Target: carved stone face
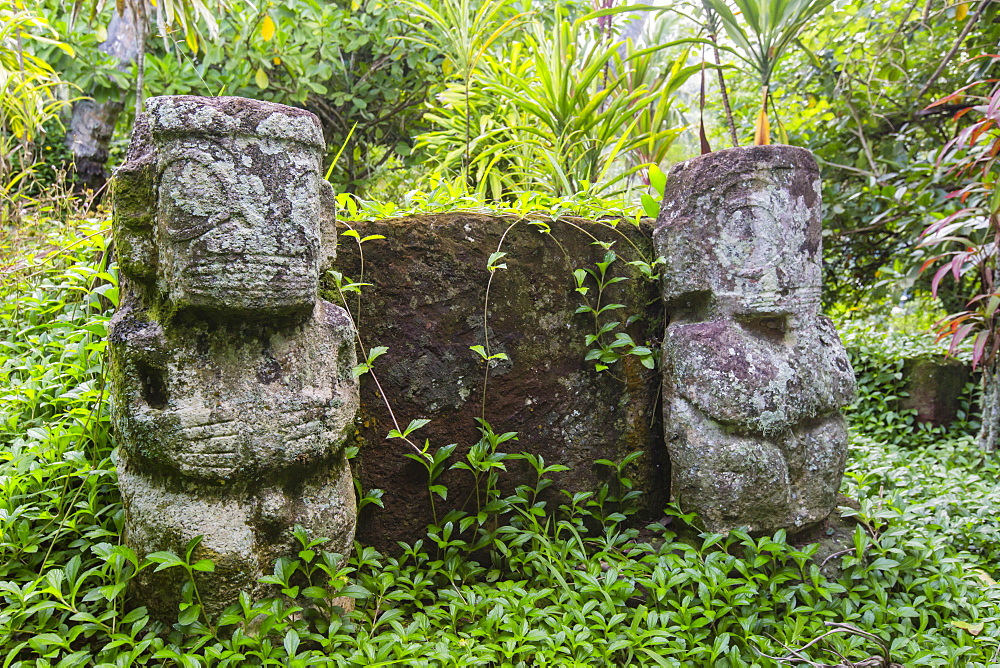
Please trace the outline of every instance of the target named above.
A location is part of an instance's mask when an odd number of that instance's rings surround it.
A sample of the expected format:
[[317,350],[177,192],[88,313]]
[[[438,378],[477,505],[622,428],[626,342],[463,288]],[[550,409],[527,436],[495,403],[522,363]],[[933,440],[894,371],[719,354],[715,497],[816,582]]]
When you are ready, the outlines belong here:
[[[225,311],[296,310],[310,307],[315,301],[318,273],[319,219],[318,155],[302,145],[277,146],[282,152],[268,155],[262,149],[265,142],[255,138],[235,137],[224,143],[230,144],[186,141],[168,144],[162,151],[156,229],[161,265],[161,278],[173,303]],[[276,163],[264,179],[258,173],[262,161]]]
[[315,303],[320,267],[321,188],[325,185],[319,176],[322,136],[312,115],[276,105],[258,104],[251,112],[236,98],[201,99],[182,97],[164,97],[148,100],[146,120],[153,155],[155,215],[148,233],[156,249],[156,287],[174,306],[227,314],[307,312]]
[[819,180],[814,166],[796,163],[796,150],[770,154],[771,162],[742,164],[727,175],[714,168],[710,182],[704,174],[671,173],[671,179],[685,190],[683,197],[674,197],[658,222],[658,244],[668,262],[664,270],[664,292],[671,321],[665,345],[668,361],[678,379],[677,391],[719,422],[770,435],[788,429],[804,419],[838,409],[853,390],[853,374],[831,323],[819,315],[821,268],[821,223],[819,215]]

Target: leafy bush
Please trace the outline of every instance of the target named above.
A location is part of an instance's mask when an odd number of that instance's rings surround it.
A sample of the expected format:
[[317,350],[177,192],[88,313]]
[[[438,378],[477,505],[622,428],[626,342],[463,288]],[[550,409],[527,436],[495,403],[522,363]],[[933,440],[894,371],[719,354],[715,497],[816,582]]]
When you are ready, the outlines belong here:
[[6,224],[10,218],[18,219],[20,207],[25,204],[20,193],[32,179],[36,163],[42,158],[38,154],[38,140],[43,137],[45,124],[55,119],[66,102],[57,95],[55,89],[64,82],[43,55],[47,46],[64,51],[72,56],[73,50],[58,40],[58,35],[43,17],[25,8],[22,3],[9,0],[0,0],[0,223]]
[[[676,92],[698,68],[685,66],[686,52],[673,61],[662,57],[661,51],[673,42],[640,49],[632,40],[612,41],[592,14],[573,20],[557,11],[555,23],[546,17],[520,18],[516,28],[504,27],[506,42],[501,43],[498,36],[480,47],[476,59],[460,70],[461,79],[447,84],[426,116],[435,129],[418,137],[418,148],[428,148],[437,158],[437,168],[446,174],[459,173],[469,185],[497,199],[524,191],[541,191],[560,196],[581,192],[604,193],[622,189],[620,182],[650,162],[662,162],[680,131],[670,107]],[[462,52],[450,39],[440,38],[442,52]]]
[[[320,118],[332,153],[347,145],[333,171],[333,179],[341,188],[355,189],[373,174],[382,163],[395,157],[406,158],[411,153],[410,138],[419,123],[427,86],[438,77],[435,61],[425,50],[396,39],[404,12],[398,4],[381,0],[322,2],[315,0],[289,0],[279,3],[258,3],[236,0],[227,2],[217,21],[218,40],[197,36],[195,18],[177,16],[180,30],[161,40],[153,27],[148,41],[144,75],[145,95],[236,95],[308,108]],[[79,57],[74,59],[51,52],[53,66],[99,101],[118,98],[129,89],[131,76],[116,69],[117,63],[99,50],[99,34],[113,3],[94,22],[83,21],[76,5],[45,0],[54,23],[75,47]],[[119,134],[127,136],[133,118],[124,114],[118,125]]]

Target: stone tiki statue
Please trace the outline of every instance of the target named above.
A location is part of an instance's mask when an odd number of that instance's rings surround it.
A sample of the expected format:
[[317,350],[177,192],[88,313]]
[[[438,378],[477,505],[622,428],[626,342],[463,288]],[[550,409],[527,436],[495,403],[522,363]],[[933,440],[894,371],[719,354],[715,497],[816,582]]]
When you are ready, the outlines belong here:
[[707,530],[721,532],[742,526],[756,533],[769,533],[781,528],[794,531],[821,521],[833,510],[846,459],[847,433],[840,409],[852,400],[855,390],[852,368],[831,321],[819,313],[821,282],[821,241],[820,184],[817,166],[809,151],[784,145],[725,150],[695,158],[672,168],[654,234],[658,252],[666,259],[662,288],[668,320],[663,347],[664,423],[672,470],[672,494],[684,510],[695,510]]
[[[358,385],[351,372],[356,363],[350,319],[341,308],[317,298],[319,274],[331,263],[335,247],[332,192],[319,173],[324,144],[318,120],[306,111],[241,98],[176,97],[151,98],[136,124],[126,162],[114,181],[114,236],[122,283],[122,303],[110,326],[112,418],[120,446],[119,476],[126,512],[125,541],[140,555],[166,549],[182,555],[189,540],[204,535],[194,558],[214,560],[214,573],[200,573],[199,591],[210,613],[236,600],[240,591],[262,593],[257,578],[271,572],[275,558],[298,553],[292,530],[297,525],[330,540],[325,549],[347,555],[352,545],[356,516],[354,490],[343,444],[358,407]],[[135,584],[141,602],[162,618],[177,613],[178,573],[146,569]]]

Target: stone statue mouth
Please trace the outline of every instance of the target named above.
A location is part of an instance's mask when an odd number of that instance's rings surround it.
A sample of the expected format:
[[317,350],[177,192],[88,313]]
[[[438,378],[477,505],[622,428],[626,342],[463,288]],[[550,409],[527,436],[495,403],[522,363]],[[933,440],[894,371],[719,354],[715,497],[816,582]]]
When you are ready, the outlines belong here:
[[224,253],[217,253],[205,252],[186,265],[189,269],[197,268],[211,269],[216,271],[225,270],[233,265],[246,264],[256,267],[261,266],[279,267],[298,272],[304,273],[316,271],[315,263],[304,254],[275,254],[250,251],[237,253],[228,252]]
[[232,477],[247,466],[253,466],[253,441],[263,436],[278,439],[281,444],[281,450],[291,457],[302,456],[311,457],[326,449],[330,439],[330,429],[324,421],[324,412],[321,406],[285,409],[269,415],[267,428],[238,417],[224,417],[210,418],[191,424],[175,427],[171,436],[179,446],[176,456],[179,471],[184,475],[206,479],[226,479]]
[[267,287],[298,290],[311,292],[314,288],[318,277],[318,267],[303,262],[301,257],[285,257],[261,254],[248,254],[236,256],[226,255],[213,256],[194,261],[181,270],[188,287],[195,288],[199,286],[216,291],[224,285],[226,291],[243,292],[248,290],[257,291]]
[[748,309],[763,312],[787,313],[805,310],[818,309],[821,303],[821,290],[813,286],[789,286],[780,290],[764,292],[751,295],[747,302]]
[[190,475],[225,478],[231,476],[239,467],[241,461],[240,444],[240,425],[236,420],[231,419],[203,423],[179,428],[176,434],[187,443],[180,469]]
[[184,272],[185,276],[193,278],[231,278],[238,275],[242,278],[250,278],[257,282],[271,281],[277,279],[283,282],[287,280],[305,283],[314,283],[316,279],[316,273],[305,269],[269,264],[264,262],[258,263],[248,262],[249,266],[243,267],[226,266],[222,267],[215,265],[187,267]]

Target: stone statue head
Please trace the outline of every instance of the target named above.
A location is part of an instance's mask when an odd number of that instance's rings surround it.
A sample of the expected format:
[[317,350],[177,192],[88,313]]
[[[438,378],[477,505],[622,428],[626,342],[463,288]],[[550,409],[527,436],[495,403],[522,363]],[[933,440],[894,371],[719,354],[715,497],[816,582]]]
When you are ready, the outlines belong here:
[[712,314],[741,318],[817,314],[821,287],[821,251],[820,180],[816,163],[808,151],[787,146],[771,151],[720,152],[677,165],[671,171],[663,207],[656,225],[661,246],[671,260],[664,272],[665,300],[695,300]]
[[307,111],[276,104],[232,98],[169,96],[148,99],[146,113],[138,120],[127,162],[116,177],[116,236],[124,274],[158,300],[166,301],[175,310],[194,309],[215,314],[282,314],[309,311],[315,303],[320,269],[332,259],[332,238],[323,243],[322,235],[333,236],[332,206],[323,205],[333,194],[319,173],[324,142],[318,119]]
[[838,410],[853,394],[853,375],[833,327],[819,312],[821,284],[821,217],[819,172],[812,155],[802,148],[775,146],[717,152],[687,161],[672,168],[656,230],[656,246],[668,260],[663,270],[663,294],[670,323],[665,344],[666,361],[679,381],[676,390],[723,424],[737,425],[754,433],[776,434],[806,420]]

